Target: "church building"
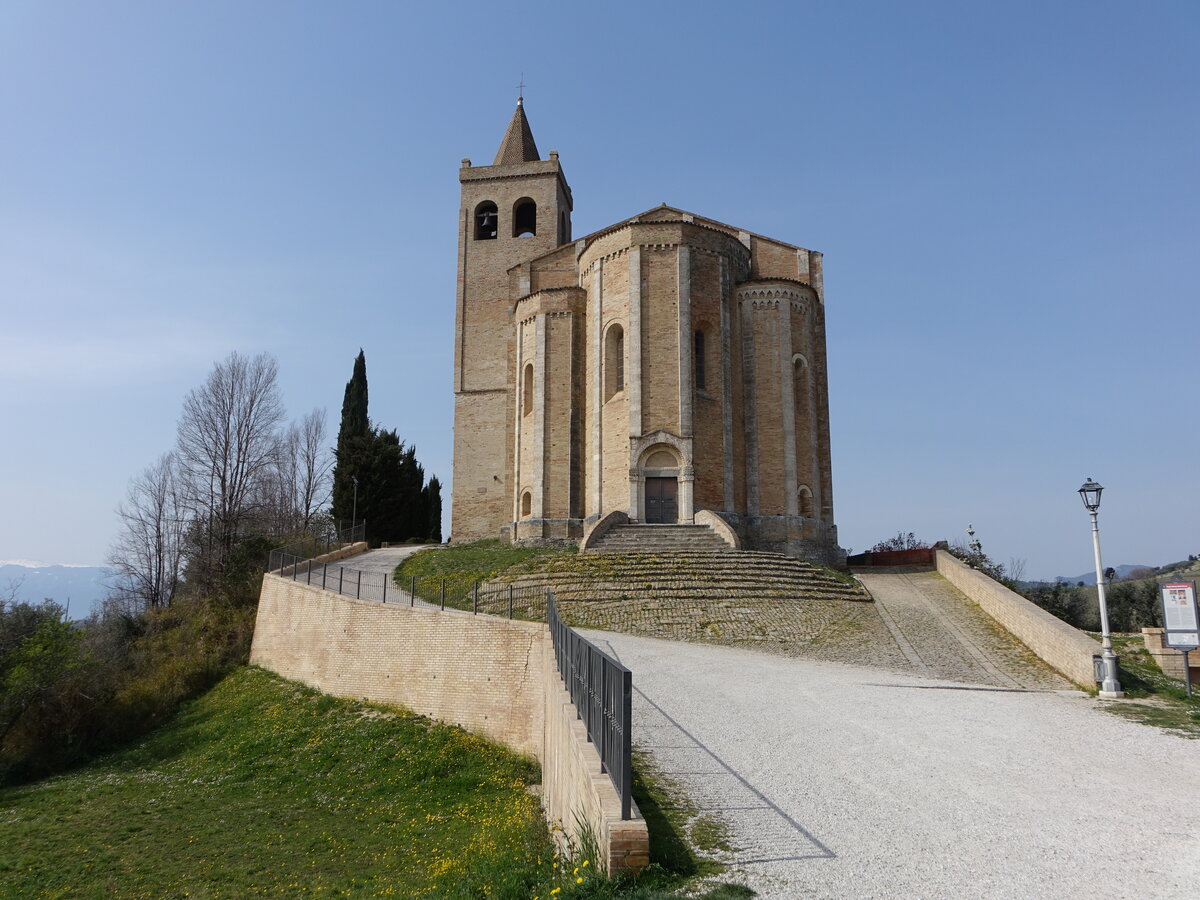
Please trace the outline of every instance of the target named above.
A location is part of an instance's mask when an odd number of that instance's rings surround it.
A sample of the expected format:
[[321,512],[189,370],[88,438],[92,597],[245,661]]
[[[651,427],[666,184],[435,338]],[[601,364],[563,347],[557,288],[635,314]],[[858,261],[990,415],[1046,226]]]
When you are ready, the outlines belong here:
[[664,205],[579,238],[572,237],[573,198],[556,150],[542,160],[520,100],[491,166],[462,161],[454,374],[455,415],[452,528],[455,543],[496,536],[518,543],[578,542],[599,522],[617,519],[647,526],[722,520],[744,549],[769,550],[828,564],[842,563],[833,513],[821,254]]

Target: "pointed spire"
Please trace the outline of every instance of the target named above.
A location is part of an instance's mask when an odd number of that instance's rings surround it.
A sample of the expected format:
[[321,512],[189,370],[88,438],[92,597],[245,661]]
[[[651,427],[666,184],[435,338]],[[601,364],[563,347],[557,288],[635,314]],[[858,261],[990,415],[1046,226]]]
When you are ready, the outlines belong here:
[[517,165],[525,162],[538,161],[540,157],[527,119],[523,107],[523,97],[519,97],[517,107],[496,155],[493,165]]

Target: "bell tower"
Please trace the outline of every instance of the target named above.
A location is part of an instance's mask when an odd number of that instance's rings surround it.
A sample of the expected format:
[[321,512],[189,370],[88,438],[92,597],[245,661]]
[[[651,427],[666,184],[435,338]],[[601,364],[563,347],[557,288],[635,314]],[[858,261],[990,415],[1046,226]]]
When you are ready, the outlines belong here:
[[452,537],[455,543],[497,536],[512,523],[513,413],[516,400],[514,352],[515,331],[512,316],[513,303],[532,288],[512,282],[508,270],[571,241],[572,196],[555,151],[542,161],[523,107],[521,97],[491,166],[472,166],[469,159],[462,160],[456,310],[454,386],[455,396]]

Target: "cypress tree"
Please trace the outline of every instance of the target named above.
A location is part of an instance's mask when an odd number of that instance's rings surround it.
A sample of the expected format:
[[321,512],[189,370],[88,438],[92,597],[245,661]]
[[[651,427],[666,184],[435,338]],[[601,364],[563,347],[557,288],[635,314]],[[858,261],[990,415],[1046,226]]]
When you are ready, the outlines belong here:
[[428,484],[423,490],[424,500],[423,506],[426,514],[426,523],[425,538],[431,542],[440,544],[442,540],[441,526],[442,510],[441,487],[440,480],[435,475],[430,477]]
[[[368,386],[364,353],[361,349],[354,363],[352,376],[345,389],[340,426],[335,453],[336,460],[333,474],[332,513],[335,521],[348,523],[355,514],[359,520],[366,518],[361,505],[364,492],[365,457],[370,454],[373,435],[368,415]],[[359,478],[358,492],[360,504],[357,514],[354,508],[355,477]]]
[[440,483],[432,493],[424,482],[424,471],[415,454],[415,448],[401,441],[396,430],[388,430],[372,426],[368,413],[368,391],[365,356],[361,348],[345,390],[333,472],[332,515],[336,521],[348,525],[352,517],[367,522],[369,542],[375,547],[382,542],[400,542],[414,538],[425,540],[431,533],[431,499],[436,496],[436,529],[439,543],[441,510]]

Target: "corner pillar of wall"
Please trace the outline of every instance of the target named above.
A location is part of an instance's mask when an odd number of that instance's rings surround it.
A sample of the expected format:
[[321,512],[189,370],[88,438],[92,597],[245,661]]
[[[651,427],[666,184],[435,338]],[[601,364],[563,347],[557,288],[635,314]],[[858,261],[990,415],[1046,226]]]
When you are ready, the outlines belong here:
[[626,344],[626,353],[628,360],[628,372],[625,381],[628,400],[628,432],[631,437],[642,434],[642,374],[643,364],[642,309],[642,252],[640,247],[635,246],[628,252],[628,294],[629,332]]
[[546,408],[546,380],[549,374],[548,351],[548,326],[546,313],[539,313],[536,318],[535,329],[536,352],[534,392],[534,436],[532,452],[535,469],[532,475],[534,481],[533,486],[532,511],[534,518],[541,519],[545,517],[545,498],[547,478],[546,451],[546,439],[549,420]]
[[603,413],[603,307],[602,303],[603,283],[603,259],[597,261],[592,276],[592,285],[589,300],[589,316],[593,330],[593,339],[590,346],[591,400],[590,469],[586,476],[592,482],[589,497],[589,506],[586,510],[587,516],[600,516],[603,510],[602,505],[603,466],[602,461]]
[[732,326],[730,309],[732,300],[731,293],[732,282],[728,260],[723,254],[720,259],[720,316],[722,416],[723,476],[723,490],[724,508],[729,511],[735,508],[733,430]]
[[629,469],[629,500],[628,515],[631,520],[638,522],[645,522],[645,509],[644,488],[645,478],[639,467],[634,466]]
[[695,470],[693,466],[685,466],[680,469],[678,478],[679,490],[679,504],[678,515],[680,523],[689,524],[694,523],[694,494]]

